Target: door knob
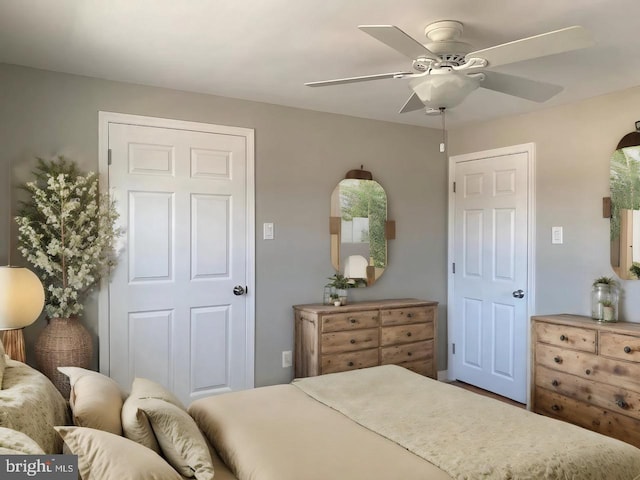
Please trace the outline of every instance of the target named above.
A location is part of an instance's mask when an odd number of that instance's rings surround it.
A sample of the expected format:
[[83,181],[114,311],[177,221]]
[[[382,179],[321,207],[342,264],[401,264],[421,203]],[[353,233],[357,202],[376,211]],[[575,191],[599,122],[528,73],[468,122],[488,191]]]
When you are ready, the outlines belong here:
[[519,289],[520,290],[513,291],[512,294],[514,298],[518,298],[520,299],[524,298],[524,294],[525,295],[523,290]]
[[238,296],[242,295],[246,293],[246,289],[243,287],[239,285],[236,285],[233,289],[233,294],[237,296]]

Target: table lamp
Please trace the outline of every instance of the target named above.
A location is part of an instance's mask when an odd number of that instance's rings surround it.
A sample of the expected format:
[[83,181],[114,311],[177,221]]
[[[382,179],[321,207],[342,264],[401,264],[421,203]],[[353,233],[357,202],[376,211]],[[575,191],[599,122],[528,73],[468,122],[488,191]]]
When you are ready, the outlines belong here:
[[11,358],[22,362],[26,361],[25,343],[22,329],[31,324],[38,318],[43,309],[45,297],[43,285],[37,276],[27,268],[8,266],[2,266],[0,270],[0,335],[5,351]]

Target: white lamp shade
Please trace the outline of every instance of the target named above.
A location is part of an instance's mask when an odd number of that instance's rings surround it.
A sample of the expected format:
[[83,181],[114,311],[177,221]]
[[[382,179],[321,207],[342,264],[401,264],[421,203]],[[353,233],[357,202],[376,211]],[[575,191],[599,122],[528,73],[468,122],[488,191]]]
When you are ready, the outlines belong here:
[[30,325],[38,318],[43,309],[45,297],[43,285],[37,276],[27,268],[5,266],[0,268],[0,330],[17,329]]
[[348,278],[359,279],[367,279],[367,269],[368,263],[365,257],[358,255],[352,255],[346,258],[344,270],[344,276]]

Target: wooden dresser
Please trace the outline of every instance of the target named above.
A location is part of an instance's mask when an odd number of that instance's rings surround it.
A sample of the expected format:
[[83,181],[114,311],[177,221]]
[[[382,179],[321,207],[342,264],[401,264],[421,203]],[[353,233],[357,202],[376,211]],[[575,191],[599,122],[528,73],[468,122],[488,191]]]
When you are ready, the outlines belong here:
[[588,317],[573,315],[532,316],[533,363],[532,386],[532,411],[570,422],[640,447],[640,324],[622,322],[614,323],[599,323]]
[[436,378],[437,302],[408,299],[361,302],[337,307],[320,304],[294,305],[295,321],[295,377],[306,377],[386,364],[398,364],[426,376]]

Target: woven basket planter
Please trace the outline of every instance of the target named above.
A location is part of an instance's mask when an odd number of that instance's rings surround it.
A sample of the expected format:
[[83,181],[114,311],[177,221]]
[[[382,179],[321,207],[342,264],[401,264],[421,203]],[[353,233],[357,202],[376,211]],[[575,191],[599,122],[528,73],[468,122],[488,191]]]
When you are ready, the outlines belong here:
[[52,382],[65,398],[69,398],[70,388],[69,379],[56,369],[60,366],[72,366],[90,369],[93,347],[91,335],[76,317],[71,318],[53,318],[49,320],[48,324],[39,336],[35,346],[35,354],[38,367]]

